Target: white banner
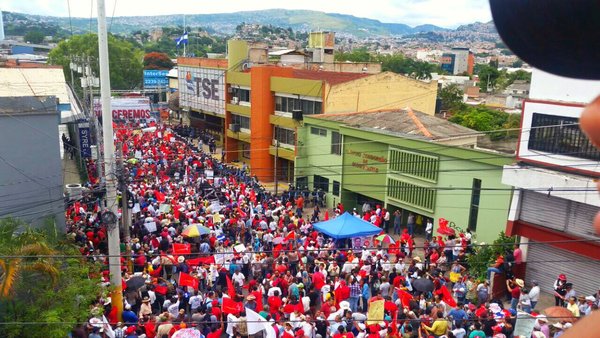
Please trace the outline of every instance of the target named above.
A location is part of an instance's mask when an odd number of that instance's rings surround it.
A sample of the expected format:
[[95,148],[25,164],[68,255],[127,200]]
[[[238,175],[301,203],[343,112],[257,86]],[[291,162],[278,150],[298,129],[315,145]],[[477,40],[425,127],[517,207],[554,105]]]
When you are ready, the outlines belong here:
[[225,88],[225,69],[202,68],[179,65],[178,70],[180,105],[183,107],[189,107],[195,110],[201,110],[223,115],[225,114],[225,99],[226,95]]
[[[147,119],[151,118],[151,110],[149,97],[127,97],[125,98],[111,98],[111,108],[113,119],[121,119],[132,120]],[[100,99],[94,99],[94,111],[99,117],[101,114],[102,105]]]

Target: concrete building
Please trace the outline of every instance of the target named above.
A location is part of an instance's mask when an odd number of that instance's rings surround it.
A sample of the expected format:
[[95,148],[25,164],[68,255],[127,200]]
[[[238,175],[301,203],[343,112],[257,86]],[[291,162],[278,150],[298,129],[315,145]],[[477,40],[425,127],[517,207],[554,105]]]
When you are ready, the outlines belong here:
[[66,231],[65,226],[63,192],[63,175],[61,167],[61,163],[58,127],[60,117],[56,97],[52,96],[22,96],[20,97],[0,97],[0,132],[3,142],[0,142],[0,218],[12,217],[21,219],[35,226],[43,225],[48,217],[52,217],[60,230]]
[[403,225],[410,211],[416,215],[422,233],[426,218],[433,218],[436,229],[440,218],[446,218],[455,228],[470,229],[476,234],[476,240],[488,242],[494,240],[505,227],[503,219],[507,216],[511,194],[510,187],[501,183],[502,166],[514,162],[512,157],[501,153],[474,149],[479,134],[472,130],[412,109],[389,111],[309,116],[304,119],[304,126],[299,130],[298,153],[296,159],[296,186],[308,186],[312,190],[320,189],[326,192],[327,206],[332,207],[341,200],[347,210],[358,209],[366,202],[381,205],[392,211],[403,210]]
[[575,80],[552,75],[538,70],[533,70],[530,97],[523,105],[522,128],[518,144],[516,165],[504,166],[502,183],[515,187],[506,230],[508,234],[520,236],[524,255],[526,280],[538,280],[542,291],[553,293],[552,285],[560,273],[564,272],[579,296],[597,293],[600,276],[600,246],[592,224],[594,217],[600,210],[600,199],[596,190],[596,182],[600,175],[600,153],[589,141],[579,128],[578,121],[585,104],[591,101],[600,91],[600,81]]
[[445,71],[449,73],[454,75],[465,74],[472,75],[474,67],[475,62],[474,55],[468,48],[461,48],[457,47],[451,49],[451,51],[442,54],[441,61],[441,68]]
[[[372,111],[388,109],[398,109],[410,105],[430,115],[434,115],[437,86],[436,81],[424,82],[388,72],[371,74],[360,70],[353,72],[338,72],[312,69],[312,64],[307,64],[305,68],[281,66],[268,61],[268,50],[263,46],[249,45],[243,40],[229,40],[228,45],[229,59],[178,58],[180,106],[189,112],[192,125],[210,132],[220,144],[224,145],[226,160],[246,163],[253,174],[263,181],[274,181],[273,170],[277,167],[278,180],[293,181],[297,141],[296,131],[304,116],[359,111]],[[319,50],[318,41],[308,50],[312,53],[320,53],[324,63],[331,53]]]

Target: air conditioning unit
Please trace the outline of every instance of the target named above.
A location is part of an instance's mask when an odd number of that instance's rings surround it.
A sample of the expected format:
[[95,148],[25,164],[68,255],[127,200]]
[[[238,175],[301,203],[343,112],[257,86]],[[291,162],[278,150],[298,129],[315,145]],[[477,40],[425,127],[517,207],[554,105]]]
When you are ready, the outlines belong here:
[[235,123],[231,124],[229,124],[229,129],[233,132],[239,132],[240,130],[240,125]]
[[292,118],[299,121],[303,120],[303,111],[301,110],[293,110],[292,113]]
[[234,97],[231,99],[231,103],[236,105],[239,104],[239,99],[238,97]]

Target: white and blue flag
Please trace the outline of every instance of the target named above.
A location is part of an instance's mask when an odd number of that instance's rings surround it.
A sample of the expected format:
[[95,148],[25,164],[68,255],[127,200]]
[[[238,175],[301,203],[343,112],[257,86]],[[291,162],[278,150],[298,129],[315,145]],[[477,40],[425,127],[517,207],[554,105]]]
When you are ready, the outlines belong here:
[[176,41],[176,46],[178,46],[182,44],[187,45],[188,43],[188,34],[187,32],[183,32],[185,33],[174,41]]

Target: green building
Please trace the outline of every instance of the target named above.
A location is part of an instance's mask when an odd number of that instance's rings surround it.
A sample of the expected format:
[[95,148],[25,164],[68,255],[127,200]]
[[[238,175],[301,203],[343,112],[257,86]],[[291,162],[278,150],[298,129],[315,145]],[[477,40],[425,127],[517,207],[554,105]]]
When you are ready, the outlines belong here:
[[386,111],[344,114],[333,114],[305,117],[303,127],[299,129],[295,174],[297,185],[326,191],[327,206],[331,208],[341,201],[347,211],[356,208],[360,213],[363,203],[385,206],[390,212],[402,210],[404,227],[409,213],[415,214],[418,223],[417,230],[422,232],[427,218],[434,219],[434,234],[440,218],[445,218],[454,226],[463,230],[470,229],[476,234],[477,241],[490,242],[505,228],[511,196],[510,187],[501,183],[503,165],[512,163],[514,158],[510,155],[477,149],[477,138],[481,135],[472,130],[420,112],[408,109],[400,111]]

